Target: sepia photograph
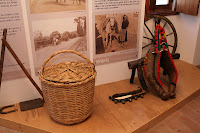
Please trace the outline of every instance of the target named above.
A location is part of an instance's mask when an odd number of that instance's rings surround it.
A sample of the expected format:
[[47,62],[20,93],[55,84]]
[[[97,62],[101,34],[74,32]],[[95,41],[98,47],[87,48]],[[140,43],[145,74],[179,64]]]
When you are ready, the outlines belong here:
[[30,13],[32,14],[43,13],[56,12],[69,11],[82,10],[86,10],[86,0],[30,0]]
[[86,53],[87,51],[87,47],[86,26],[86,19],[85,15],[80,17],[74,17],[63,19],[42,20],[38,21],[34,21],[32,22],[33,40],[35,52],[35,57],[36,55],[37,63],[36,61],[37,66],[41,66],[45,59],[49,57],[52,53],[62,50],[66,50],[68,49],[77,51],[81,53]]
[[134,12],[132,13],[122,13],[116,14],[96,15],[95,18],[95,29],[96,49],[96,54],[102,54],[112,52],[121,51],[126,50],[133,49],[137,48],[137,43],[138,23],[138,12]]

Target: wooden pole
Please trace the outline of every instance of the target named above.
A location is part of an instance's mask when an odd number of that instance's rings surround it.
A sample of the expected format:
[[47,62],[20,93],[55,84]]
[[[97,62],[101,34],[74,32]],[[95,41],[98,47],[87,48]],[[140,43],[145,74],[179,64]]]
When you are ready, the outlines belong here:
[[150,5],[149,0],[146,0],[145,9],[145,17],[144,21],[147,21],[148,20],[149,12],[149,3]]
[[29,79],[35,87],[42,97],[43,97],[43,94],[40,88],[39,87],[32,78],[24,66],[20,60],[11,47],[5,39],[3,37],[2,41],[3,41],[5,45],[13,56],[21,68],[24,72],[25,74]]
[[[5,51],[5,44],[2,40],[1,56],[0,63],[0,91],[1,89],[2,76],[3,70],[4,61]],[[3,39],[6,40],[7,30],[8,29],[4,29],[3,32]]]

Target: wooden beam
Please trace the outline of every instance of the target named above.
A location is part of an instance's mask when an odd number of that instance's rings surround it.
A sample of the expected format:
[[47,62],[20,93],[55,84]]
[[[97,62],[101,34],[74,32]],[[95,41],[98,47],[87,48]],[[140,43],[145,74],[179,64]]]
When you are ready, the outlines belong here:
[[148,20],[149,12],[149,3],[150,5],[149,0],[146,0],[145,9],[145,17],[144,21],[147,21]]

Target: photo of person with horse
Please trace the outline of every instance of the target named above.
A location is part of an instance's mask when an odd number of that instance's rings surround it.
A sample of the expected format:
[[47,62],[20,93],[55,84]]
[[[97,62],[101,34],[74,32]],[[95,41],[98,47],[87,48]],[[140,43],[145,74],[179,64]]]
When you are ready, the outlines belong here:
[[[137,29],[138,23],[138,14],[137,12],[133,12],[131,13],[122,13],[114,14],[96,15],[95,18],[95,32],[98,32],[96,38],[96,54],[101,54],[105,53],[121,51],[125,50],[136,49],[137,45],[137,39],[138,27]],[[101,37],[101,41],[100,39]]]

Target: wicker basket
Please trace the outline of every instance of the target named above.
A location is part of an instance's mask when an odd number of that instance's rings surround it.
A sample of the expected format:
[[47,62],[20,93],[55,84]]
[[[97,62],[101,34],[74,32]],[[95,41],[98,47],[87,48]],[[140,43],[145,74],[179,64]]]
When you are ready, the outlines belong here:
[[[53,54],[46,60],[41,68],[40,80],[44,96],[45,101],[48,109],[49,115],[56,121],[63,124],[73,124],[81,122],[87,118],[91,114],[92,110],[92,106],[95,84],[95,79],[96,73],[95,68],[93,64],[88,58],[77,52],[72,50],[64,50]],[[75,54],[81,57],[87,61],[87,64],[76,61],[65,62],[50,66],[46,67],[47,62],[56,55],[63,53],[68,53],[66,52]]]

